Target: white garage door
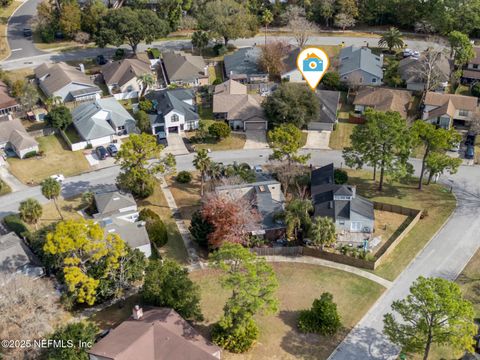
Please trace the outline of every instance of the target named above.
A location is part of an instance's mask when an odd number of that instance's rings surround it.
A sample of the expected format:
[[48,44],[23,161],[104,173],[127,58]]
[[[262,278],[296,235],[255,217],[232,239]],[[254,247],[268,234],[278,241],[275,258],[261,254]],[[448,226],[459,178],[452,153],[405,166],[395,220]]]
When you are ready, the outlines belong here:
[[246,122],[245,125],[245,130],[266,130],[266,122],[262,122],[264,121],[260,122]]

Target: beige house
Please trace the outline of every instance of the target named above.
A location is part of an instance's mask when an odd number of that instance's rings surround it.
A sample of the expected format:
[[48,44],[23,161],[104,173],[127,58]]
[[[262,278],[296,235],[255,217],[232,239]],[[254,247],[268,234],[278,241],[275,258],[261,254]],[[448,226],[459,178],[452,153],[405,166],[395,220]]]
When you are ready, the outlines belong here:
[[403,118],[408,119],[409,113],[411,109],[413,97],[411,92],[406,90],[399,90],[387,88],[371,87],[362,87],[357,93],[352,104],[355,106],[355,113],[363,115],[367,108],[372,108],[378,111],[397,111]]
[[267,124],[261,104],[263,100],[260,95],[252,94],[248,94],[246,86],[234,80],[229,80],[216,86],[214,91],[213,102],[213,112],[216,118],[227,120],[231,128],[235,130],[267,130]]
[[195,56],[181,52],[166,51],[162,55],[163,73],[166,84],[177,84],[177,85],[194,87],[208,85],[208,67],[202,56]]
[[428,92],[425,98],[422,119],[439,126],[447,129],[454,125],[458,125],[462,126],[467,125],[474,119],[475,112],[477,111],[478,99],[474,97],[460,95],[448,94],[432,92]]
[[138,98],[142,90],[142,85],[138,78],[142,76],[148,74],[155,78],[150,65],[150,61],[137,58],[131,58],[112,62],[104,65],[101,71],[105,82],[111,95],[112,95],[117,99],[123,99]]
[[15,152],[19,158],[24,158],[26,154],[39,151],[38,143],[33,137],[28,134],[19,119],[12,119],[11,116],[3,116],[0,120],[0,149],[9,149]]

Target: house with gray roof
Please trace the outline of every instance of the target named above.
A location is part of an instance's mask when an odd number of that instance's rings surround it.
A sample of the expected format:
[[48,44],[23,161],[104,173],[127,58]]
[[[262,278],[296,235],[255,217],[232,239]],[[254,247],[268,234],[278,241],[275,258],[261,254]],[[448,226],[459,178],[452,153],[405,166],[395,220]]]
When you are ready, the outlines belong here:
[[374,229],[374,223],[375,219],[374,212],[374,204],[368,200],[356,194],[356,186],[335,184],[334,177],[334,167],[332,163],[317,169],[311,171],[311,197],[314,207],[314,217],[329,217],[334,221],[337,231],[373,233]]
[[136,202],[131,194],[115,190],[105,190],[94,193],[94,197],[97,213],[93,215],[94,219],[102,226],[106,234],[111,233],[117,233],[132,249],[138,249],[144,253],[147,258],[151,255],[151,245],[145,225],[144,221],[138,221],[139,213]]
[[0,118],[0,149],[10,149],[20,158],[24,158],[26,154],[39,151],[38,142],[31,136],[27,132],[19,119],[10,117],[12,115],[5,115]]
[[162,68],[165,82],[168,84],[172,84],[195,87],[197,86],[208,85],[208,67],[202,56],[196,56],[182,52],[176,51],[167,51],[162,53]]
[[308,130],[315,130],[320,131],[324,130],[329,131],[333,131],[334,125],[338,122],[337,116],[337,112],[339,108],[340,96],[340,91],[322,90],[317,89],[315,93],[319,102],[319,115],[317,120],[311,121],[308,125]]
[[62,102],[83,101],[101,98],[102,91],[85,73],[74,67],[62,62],[54,64],[50,65],[45,63],[41,65],[34,70],[36,80],[41,89],[47,97],[59,97]]
[[269,240],[275,240],[284,236],[285,232],[285,222],[276,219],[276,215],[284,211],[285,202],[285,198],[281,189],[281,184],[277,181],[271,180],[252,183],[235,185],[218,186],[214,189],[217,193],[236,198],[246,198],[257,210],[261,217],[260,228],[252,231],[252,235],[262,235]]
[[340,75],[340,80],[345,83],[351,86],[368,85],[377,86],[382,84],[383,76],[383,55],[375,55],[368,47],[359,47],[351,46],[342,49],[339,56],[339,60],[340,62],[338,71]]
[[229,55],[224,55],[224,62],[225,76],[230,79],[243,83],[251,83],[268,82],[268,74],[260,69],[258,64],[262,52],[260,47],[253,46],[255,47],[249,47],[241,48]]
[[128,111],[114,98],[106,98],[102,99],[98,99],[94,102],[81,104],[72,111],[73,125],[82,139],[93,146],[101,145],[111,142],[116,135],[119,136],[126,135],[137,132],[136,123],[134,119]]
[[[398,72],[401,78],[405,83],[408,90],[417,91],[424,91],[426,88],[426,84],[425,71],[422,70],[432,65],[432,70],[430,74],[430,86],[433,87],[427,90],[432,90],[444,92],[449,83],[451,70],[453,65],[450,59],[444,53],[434,53],[424,52],[419,58],[415,57],[407,57],[399,61],[398,66]],[[432,57],[431,59],[427,57]]]
[[302,73],[298,70],[297,63],[297,58],[302,49],[296,47],[290,46],[287,55],[282,59],[283,65],[283,71],[281,75],[281,79],[285,81],[292,82],[305,82]]
[[19,273],[37,278],[43,276],[45,273],[43,268],[39,260],[32,252],[25,242],[13,232],[0,236],[0,273],[6,274]]
[[154,113],[149,114],[152,131],[152,134],[164,137],[170,133],[181,133],[185,131],[198,129],[200,118],[195,105],[195,93],[190,89],[173,89],[171,90],[164,90],[154,91],[147,94],[146,98],[153,102]]

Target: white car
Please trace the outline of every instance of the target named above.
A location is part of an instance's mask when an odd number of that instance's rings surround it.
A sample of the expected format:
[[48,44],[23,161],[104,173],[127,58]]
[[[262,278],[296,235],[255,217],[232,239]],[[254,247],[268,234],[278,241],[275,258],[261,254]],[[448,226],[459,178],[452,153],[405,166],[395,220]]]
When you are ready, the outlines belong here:
[[66,179],[65,178],[63,174],[56,174],[49,177],[51,178],[59,182],[60,183],[64,183],[62,182]]
[[407,48],[408,49],[404,49],[403,53],[403,57],[407,57],[411,56],[413,51],[412,50]]
[[254,167],[254,171],[257,173],[261,173],[263,172],[263,168],[259,165],[255,165]]

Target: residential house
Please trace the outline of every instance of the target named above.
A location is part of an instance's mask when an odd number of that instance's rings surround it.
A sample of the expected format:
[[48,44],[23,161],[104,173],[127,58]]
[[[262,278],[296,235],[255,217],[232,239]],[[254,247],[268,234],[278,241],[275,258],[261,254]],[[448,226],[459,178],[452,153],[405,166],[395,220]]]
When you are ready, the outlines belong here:
[[122,136],[137,132],[136,123],[131,114],[114,98],[99,99],[94,102],[81,104],[72,111],[73,125],[84,142],[93,146],[97,146],[111,142],[115,136]]
[[461,77],[462,83],[471,84],[472,84],[479,81],[480,79],[480,47],[474,47],[475,55],[475,57],[469,61],[466,67],[463,71],[462,78]]
[[27,133],[20,120],[16,118],[14,119],[9,115],[5,115],[0,118],[0,149],[12,150],[19,158],[24,158],[26,154],[39,151],[38,143],[34,138]]
[[353,101],[353,105],[355,106],[355,113],[362,115],[368,107],[379,111],[397,111],[404,119],[408,119],[412,104],[413,99],[411,91],[379,87],[361,87],[358,91]]
[[9,95],[8,87],[7,86],[4,82],[0,80],[0,116],[10,114],[10,113],[18,111],[20,107],[16,100]]
[[155,114],[149,114],[152,130],[152,134],[157,135],[162,138],[171,133],[181,133],[185,131],[194,130],[198,128],[200,118],[195,105],[195,94],[193,90],[189,89],[174,89],[170,90],[161,90],[148,93],[146,98],[152,101],[155,112]]
[[383,74],[383,55],[374,55],[368,47],[359,47],[351,46],[341,49],[339,57],[339,71],[341,81],[351,86],[368,85],[378,86],[382,84]]
[[240,48],[232,54],[224,56],[224,64],[225,74],[227,78],[243,83],[251,83],[268,82],[268,74],[260,69],[258,64],[262,51],[260,47],[252,47]]
[[143,85],[139,79],[142,75],[150,75],[155,78],[148,59],[145,60],[140,58],[129,58],[105,64],[101,70],[103,77],[111,95],[112,95],[117,99],[128,99],[140,97],[142,91]]
[[227,196],[232,196],[236,199],[239,198],[246,198],[257,210],[261,217],[261,221],[260,228],[252,231],[253,235],[262,235],[269,240],[275,240],[284,236],[285,232],[285,223],[276,219],[277,214],[283,212],[285,203],[285,198],[282,192],[280,183],[273,180],[268,181],[264,181],[252,183],[236,185],[217,186],[215,189],[216,192]]
[[45,273],[43,268],[40,262],[32,252],[25,242],[13,232],[8,233],[8,234],[0,236],[0,273],[6,274],[19,273],[37,278],[43,276]]
[[302,74],[299,70],[297,66],[297,58],[302,49],[296,47],[290,46],[287,54],[283,60],[283,71],[280,78],[284,81],[293,82],[305,82]]
[[348,232],[359,232],[372,233],[374,230],[374,207],[373,203],[357,194],[355,186],[335,184],[334,177],[334,167],[332,163],[317,169],[311,171],[311,196],[314,207],[314,217],[330,217],[335,223],[337,232],[347,231]]
[[[407,57],[398,62],[398,72],[401,78],[405,83],[408,90],[417,91],[424,91],[426,88],[426,80],[423,68],[424,70],[429,62],[426,58],[425,52],[420,58],[414,57]],[[444,53],[438,53],[437,57],[434,61],[431,76],[431,82],[434,82],[435,88],[430,90],[440,91],[443,92],[448,85],[449,81],[452,63]]]
[[163,73],[167,84],[174,84],[184,86],[196,87],[197,86],[208,85],[209,74],[207,65],[202,57],[175,51],[167,51],[162,54]]
[[337,114],[339,106],[340,96],[340,91],[320,90],[317,89],[315,93],[316,93],[319,103],[319,116],[317,120],[311,121],[308,125],[308,130],[312,130],[323,131],[321,130],[332,131],[334,126],[337,122]]
[[39,86],[47,97],[59,97],[62,102],[83,101],[101,98],[102,91],[86,74],[74,67],[62,62],[54,64],[50,65],[45,63],[41,65],[34,70],[35,76]]
[[447,129],[454,125],[466,126],[474,119],[478,104],[478,99],[475,97],[442,93],[428,92],[425,97],[422,119],[439,126]]
[[213,112],[216,118],[227,120],[231,128],[235,130],[267,130],[267,121],[264,116],[263,110],[261,104],[263,100],[261,96],[256,94],[248,94],[246,86],[233,80],[229,80],[216,86],[214,90],[213,101]]
[[132,195],[128,193],[117,191],[107,191],[95,192],[94,197],[97,213],[93,215],[94,219],[102,226],[106,234],[111,233],[117,233],[132,249],[138,249],[144,253],[147,258],[151,255],[151,246],[148,234],[145,225],[144,221],[138,221],[139,211],[136,203]]
[[89,360],[131,360],[135,359],[150,360],[171,360],[175,359],[208,360],[221,360],[221,349],[217,346],[212,344],[202,336],[185,320],[174,310],[169,308],[152,308],[144,310],[137,305],[133,308],[131,317],[112,330],[87,351],[89,355]]

